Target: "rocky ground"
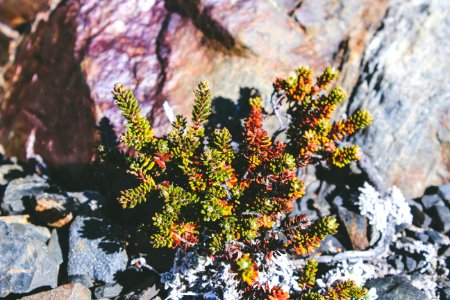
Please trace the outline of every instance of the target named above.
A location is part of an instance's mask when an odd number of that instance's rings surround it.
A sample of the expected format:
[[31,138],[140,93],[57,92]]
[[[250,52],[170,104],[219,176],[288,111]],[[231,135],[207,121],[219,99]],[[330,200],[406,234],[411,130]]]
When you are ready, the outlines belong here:
[[[91,190],[77,191],[65,191],[46,175],[43,166],[34,160],[20,165],[16,159],[1,156],[0,161],[0,296],[9,299],[128,299],[162,299],[166,294],[158,274],[169,270],[173,261],[173,253],[156,252],[150,249],[148,240],[138,225],[144,215],[149,215],[148,207],[141,207],[137,210],[124,212],[116,207],[115,199]],[[378,299],[448,299],[450,295],[449,273],[450,263],[450,183],[428,188],[422,197],[405,200],[398,189],[383,196],[367,184],[354,188],[368,178],[354,165],[351,184],[343,184],[326,180],[309,182],[306,196],[298,201],[294,213],[305,213],[312,219],[325,215],[336,215],[340,224],[339,234],[326,239],[319,250],[316,258],[321,264],[322,280],[326,281],[335,278],[355,278],[377,293]],[[144,258],[149,267],[137,268],[134,262],[138,258]],[[300,266],[304,263],[303,259],[291,257],[292,264]],[[361,203],[382,203],[376,210]],[[396,203],[400,206],[403,200],[405,207],[385,206],[389,203]]]
[[[119,111],[114,107],[110,91],[116,81],[120,81],[132,88],[160,133],[168,126],[162,107],[166,100],[176,113],[189,113],[193,98],[191,92],[199,80],[206,79],[211,82],[215,96],[213,107],[217,113],[213,123],[239,129],[235,119],[242,117],[244,104],[250,94],[260,94],[268,105],[273,78],[286,75],[304,63],[320,70],[331,64],[341,72],[338,84],[348,91],[348,100],[338,111],[343,115],[364,107],[374,114],[374,124],[351,141],[363,147],[364,157],[360,163],[342,171],[317,166],[306,173],[307,193],[297,204],[295,213],[304,213],[313,219],[327,215],[336,215],[341,224],[338,236],[328,238],[320,249],[323,280],[358,274],[367,287],[373,287],[380,299],[450,299],[449,269],[450,195],[450,86],[447,74],[449,67],[450,3],[445,0],[242,0],[238,1],[144,0],[109,0],[107,6],[96,0],[0,0],[0,142],[6,150],[0,157],[0,298],[59,299],[158,299],[166,296],[158,274],[171,268],[174,253],[150,250],[146,234],[137,224],[148,222],[148,206],[131,211],[121,211],[114,198],[126,182],[91,163],[99,137],[98,127],[113,125],[119,131],[123,125]],[[142,256],[157,272],[133,266],[132,261]],[[292,258],[294,264],[303,265],[302,259]]]

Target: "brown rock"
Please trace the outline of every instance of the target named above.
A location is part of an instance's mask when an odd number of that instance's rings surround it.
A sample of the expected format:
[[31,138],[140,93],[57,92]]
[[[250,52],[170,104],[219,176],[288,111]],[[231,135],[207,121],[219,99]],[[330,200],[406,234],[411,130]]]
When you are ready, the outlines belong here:
[[50,5],[51,0],[2,0],[0,3],[0,21],[11,26],[16,27],[32,21],[35,17],[38,12],[48,9]]
[[8,83],[2,104],[2,113],[0,130],[1,142],[5,147],[6,153],[16,153],[21,159],[25,159],[25,143],[29,140],[29,151],[39,154],[53,167],[79,164],[90,160],[94,143],[95,122],[93,111],[93,104],[90,98],[89,89],[81,72],[80,66],[74,55],[76,19],[70,12],[73,6],[64,6],[54,12],[48,22],[42,21],[31,35],[25,37],[17,51],[14,64],[9,68],[5,76]]
[[62,227],[72,221],[73,215],[71,211],[70,211],[73,206],[70,202],[68,197],[63,195],[57,194],[42,193],[36,196],[36,202],[35,211],[36,217],[40,220],[44,222],[49,226],[58,228]]
[[[215,96],[236,99],[240,96],[241,88],[255,86],[266,98],[271,92],[271,84],[276,76],[284,76],[303,63],[320,69],[329,64],[345,65],[349,56],[357,66],[364,47],[351,47],[352,55],[337,56],[342,43],[350,45],[364,43],[384,13],[385,1],[368,0],[364,1],[344,1],[344,10],[329,4],[335,1],[303,1],[305,7],[314,5],[329,10],[315,19],[311,26],[322,30],[307,30],[297,19],[302,19],[301,8],[296,8],[296,1],[284,1],[282,6],[273,1],[260,1],[248,0],[236,2],[159,0],[153,1],[131,0],[110,0],[106,6],[95,0],[70,0],[56,10],[47,22],[41,22],[36,31],[25,39],[14,64],[8,73],[10,86],[3,107],[0,137],[8,152],[25,157],[24,145],[33,131],[36,137],[35,152],[41,155],[52,167],[89,161],[93,152],[94,121],[93,110],[97,120],[106,115],[116,126],[121,127],[123,122],[119,112],[113,104],[110,92],[114,82],[120,81],[132,88],[143,103],[143,109],[154,121],[155,126],[163,130],[168,123],[160,108],[166,99],[177,114],[190,112],[193,97],[191,90],[199,80],[206,79],[211,82]],[[325,36],[334,38],[321,38],[327,29]],[[342,28],[338,33],[336,27]]]
[[356,213],[348,210],[341,206],[338,210],[339,219],[344,225],[345,229],[347,232],[354,250],[364,250],[368,248],[369,242],[367,236],[367,218]]
[[91,300],[91,293],[89,289],[83,285],[78,283],[70,284],[63,285],[49,291],[39,293],[21,298],[21,299],[26,300]]

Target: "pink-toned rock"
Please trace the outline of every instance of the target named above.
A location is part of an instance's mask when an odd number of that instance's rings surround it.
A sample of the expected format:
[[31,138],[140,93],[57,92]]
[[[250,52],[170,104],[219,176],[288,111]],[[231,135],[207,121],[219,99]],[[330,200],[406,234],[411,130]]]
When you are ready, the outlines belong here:
[[83,285],[78,283],[70,284],[63,285],[49,291],[42,292],[32,295],[21,298],[23,300],[91,300],[91,293],[89,289]]
[[[307,64],[319,70],[330,64],[341,70],[340,84],[350,93],[350,106],[344,105],[341,113],[368,106],[377,115],[391,110],[398,95],[405,94],[423,108],[424,99],[400,90],[388,97],[375,91],[381,86],[403,86],[412,71],[405,65],[417,66],[419,62],[430,61],[429,73],[416,72],[411,82],[431,81],[441,87],[436,103],[445,103],[445,84],[439,84],[431,74],[433,68],[446,65],[433,62],[446,59],[437,50],[429,55],[414,39],[422,20],[442,19],[438,14],[445,9],[445,1],[408,3],[400,3],[383,0],[303,0],[258,1],[254,0],[228,1],[204,0],[109,0],[107,6],[96,0],[71,0],[63,2],[50,16],[48,22],[44,20],[22,41],[13,64],[7,70],[5,94],[0,94],[0,143],[4,144],[7,152],[25,159],[25,144],[35,138],[34,151],[53,167],[87,163],[92,157],[95,146],[95,123],[106,115],[119,131],[124,122],[113,102],[110,91],[116,81],[131,87],[160,134],[169,125],[161,106],[166,100],[177,114],[189,114],[193,99],[192,90],[200,79],[210,80],[214,96],[234,100],[240,98],[241,88],[257,88],[267,103],[274,77],[287,75],[300,65]],[[382,129],[383,124],[395,129],[396,120],[390,125],[383,117],[369,129],[371,136],[361,142],[369,145],[363,149],[371,158],[388,185],[398,184],[408,197],[421,195],[426,185],[441,183],[449,178],[449,159],[447,106],[436,105],[428,119],[436,119],[436,126],[426,126],[423,133],[418,130],[417,121],[403,116],[401,120],[410,120],[399,133],[416,132],[417,136],[400,137],[398,131]],[[442,49],[434,32],[448,32],[430,20],[423,32],[429,42],[438,45],[427,49]],[[405,16],[398,19],[410,22],[402,34],[393,30],[398,7],[405,8]],[[414,53],[409,53],[405,45],[391,51],[391,42],[406,38]],[[394,76],[374,77],[374,73],[380,72],[385,65]],[[392,153],[385,153],[384,140],[393,144]],[[397,163],[395,159],[383,159],[384,155],[392,156],[405,153]],[[420,140],[423,147],[411,147],[413,140]],[[440,157],[435,163],[432,158],[422,159],[428,150],[429,157]],[[397,66],[399,59],[410,57],[404,64]],[[375,57],[379,65],[367,63]],[[422,8],[431,13],[425,18]]]

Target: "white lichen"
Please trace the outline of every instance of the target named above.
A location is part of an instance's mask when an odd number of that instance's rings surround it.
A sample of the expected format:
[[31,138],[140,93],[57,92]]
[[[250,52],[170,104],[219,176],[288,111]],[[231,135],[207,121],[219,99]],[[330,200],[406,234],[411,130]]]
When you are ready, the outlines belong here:
[[381,197],[374,187],[367,183],[364,183],[364,186],[359,189],[361,193],[357,203],[359,206],[361,214],[367,216],[370,224],[375,227],[375,229],[384,233],[391,219],[396,225],[407,224],[412,224],[412,217],[408,203],[399,189],[394,186],[389,195],[385,197]]

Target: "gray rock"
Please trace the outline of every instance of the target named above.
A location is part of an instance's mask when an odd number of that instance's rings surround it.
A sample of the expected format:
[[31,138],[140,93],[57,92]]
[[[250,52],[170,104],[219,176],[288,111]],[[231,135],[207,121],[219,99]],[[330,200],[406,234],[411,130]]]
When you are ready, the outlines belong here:
[[4,297],[11,293],[26,293],[41,287],[56,287],[57,283],[59,264],[55,258],[44,243],[32,237],[25,236],[18,233],[10,226],[0,221],[0,297]]
[[77,202],[78,212],[84,215],[93,215],[97,213],[101,213],[106,203],[106,200],[104,196],[98,192],[86,190],[81,192],[67,192],[68,196],[73,198]]
[[444,233],[448,232],[450,229],[450,209],[446,206],[440,205],[436,205],[438,206],[433,206],[430,210],[430,214],[432,217],[433,221],[432,223],[433,227],[440,231]]
[[416,259],[415,261],[412,257],[408,256],[406,256],[405,259],[405,265],[408,272],[412,272],[416,269],[417,265]]
[[8,215],[14,215],[21,214],[28,208],[32,205],[31,198],[34,197],[46,189],[49,188],[49,184],[43,178],[36,175],[32,175],[25,177],[12,180],[7,186],[4,195],[1,205],[2,210]]
[[411,285],[410,281],[404,277],[400,276],[390,276],[382,278],[371,279],[366,282],[365,287],[369,289],[371,288],[375,288],[378,296],[377,300],[424,300],[428,298],[424,292],[415,287]]
[[443,205],[443,202],[441,198],[436,194],[432,194],[434,195],[426,195],[421,198],[421,201],[425,209],[425,210],[429,210],[432,207],[439,204]]
[[448,182],[444,184],[440,186],[439,186],[438,190],[438,194],[443,200],[447,201],[447,205],[450,200],[450,182]]
[[85,275],[72,275],[67,277],[66,283],[78,283],[90,288],[94,286],[94,284],[92,280],[89,276]]
[[106,284],[95,288],[94,293],[94,294],[97,299],[106,298],[111,298],[119,296],[123,289],[123,288],[120,284],[116,283],[112,284]]
[[316,250],[317,253],[326,254],[334,254],[339,253],[346,250],[345,248],[337,238],[332,235],[329,235],[320,243],[320,247]]
[[58,234],[56,229],[53,229],[51,233],[51,236],[49,241],[47,245],[49,252],[52,253],[53,256],[57,262],[58,263],[60,264],[64,262],[62,250],[60,246]]
[[130,292],[118,298],[120,300],[159,300],[163,299],[160,296],[162,287],[159,281],[159,278],[152,276],[145,281],[137,286]]
[[9,225],[17,234],[22,235],[28,237],[34,238],[42,242],[43,243],[47,243],[47,242],[51,237],[50,231],[46,227],[38,226],[31,224],[26,224],[12,223]]
[[440,292],[440,300],[446,300],[450,299],[450,287],[447,287],[443,289]]
[[422,205],[420,203],[412,202],[410,204],[411,213],[413,217],[412,220],[412,221],[414,225],[419,227],[424,224],[425,220],[425,214],[423,211]]
[[74,284],[69,284],[63,285],[49,291],[42,292],[29,296],[21,298],[23,300],[91,300],[91,293],[89,289],[81,284],[76,283]]
[[17,178],[23,174],[23,169],[20,165],[14,164],[3,164],[5,165],[0,165],[0,186],[2,186],[6,185],[12,180]]
[[429,236],[429,237],[433,243],[439,246],[446,243],[446,239],[448,242],[448,238],[444,236],[440,233],[432,229],[430,229],[425,231],[425,234]]
[[358,143],[380,173],[388,186],[396,185],[401,189],[406,198],[419,197],[428,186],[441,184],[449,180],[448,169],[450,162],[449,144],[450,140],[450,88],[445,75],[450,67],[448,52],[450,48],[450,20],[447,13],[450,9],[450,2],[445,0],[417,0],[411,1],[391,0],[382,25],[367,46],[361,66],[360,77],[345,112],[352,112],[360,108],[368,109],[375,117],[372,125],[355,137],[353,141]]
[[112,224],[107,220],[94,217],[78,216],[70,226],[68,269],[68,275],[87,275],[95,280],[110,283],[115,282],[115,275],[119,272],[125,270],[128,261],[128,257],[123,245],[126,237],[125,232],[119,227]]

